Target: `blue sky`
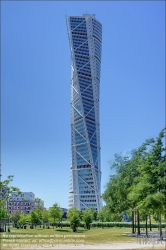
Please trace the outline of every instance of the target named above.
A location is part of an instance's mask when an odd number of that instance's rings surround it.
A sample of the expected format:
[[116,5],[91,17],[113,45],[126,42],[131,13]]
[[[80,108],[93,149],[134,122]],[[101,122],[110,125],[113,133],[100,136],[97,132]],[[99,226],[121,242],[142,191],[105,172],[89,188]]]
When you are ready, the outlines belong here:
[[102,180],[102,193],[111,173],[109,162],[114,159],[114,154],[118,152],[125,152],[138,147],[148,138],[156,137],[165,124],[165,1],[116,1],[92,1],[88,2],[84,1],[60,1],[8,2],[2,1],[1,6],[1,62],[2,66],[1,89],[2,102],[1,151],[1,158],[3,179],[10,174],[15,175],[13,184],[23,191],[32,191],[38,197],[44,200],[47,208],[57,201],[61,207],[67,207],[69,180],[70,152],[70,78],[71,74],[70,61],[70,52],[66,24],[65,15],[96,14],[96,18],[102,23],[103,29],[102,57],[100,91],[101,158]]

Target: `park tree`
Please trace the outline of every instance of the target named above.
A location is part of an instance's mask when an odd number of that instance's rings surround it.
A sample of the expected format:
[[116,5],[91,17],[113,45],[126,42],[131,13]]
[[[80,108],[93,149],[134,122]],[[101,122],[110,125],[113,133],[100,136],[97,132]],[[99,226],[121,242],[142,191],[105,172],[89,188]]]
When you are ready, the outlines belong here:
[[87,208],[83,213],[83,220],[85,223],[86,228],[90,230],[90,224],[93,222],[94,218],[94,209],[91,207]]
[[132,231],[134,234],[135,230],[134,228],[135,224],[134,217],[137,217],[138,235],[140,232],[140,228],[139,209],[137,205],[139,200],[135,198],[133,199],[129,199],[129,194],[134,186],[138,183],[138,179],[141,174],[139,170],[147,156],[148,150],[152,147],[154,143],[154,139],[152,138],[147,140],[137,149],[132,150],[124,156],[121,154],[116,154],[114,162],[111,165],[111,169],[114,168],[116,172],[114,176],[110,176],[110,180],[107,184],[106,189],[103,195],[103,198],[106,203],[106,205],[109,209],[111,213],[111,217],[112,216],[120,214],[122,218],[122,213],[125,211],[132,211]]
[[95,210],[94,213],[94,220],[95,222],[98,218],[98,211]]
[[38,218],[40,225],[41,225],[43,218],[42,219],[43,213],[43,209],[39,208],[35,208],[35,210],[34,210],[38,217]]
[[72,208],[74,209],[69,209],[67,215],[67,219],[69,220],[71,228],[72,228],[73,232],[76,232],[78,227],[80,224],[80,219],[81,221],[80,216],[80,210],[76,209],[78,208]]
[[[146,156],[143,160],[141,165],[139,166],[138,170],[140,174],[137,178],[137,182],[136,185],[131,187],[128,197],[131,200],[135,200],[137,204],[136,208],[146,215],[146,228],[147,226],[147,218],[151,212],[158,214],[160,237],[162,238],[161,215],[165,213],[166,199],[166,178],[165,173],[166,160],[166,156],[165,152],[166,150],[163,146],[163,141],[165,132],[164,128],[159,134],[159,136],[155,139],[153,144],[150,149],[146,154]],[[146,231],[147,233],[147,228]]]
[[11,215],[11,219],[13,222],[16,227],[18,224],[19,218],[20,220],[21,212],[18,210],[14,210]]
[[18,221],[19,226],[22,227],[26,225],[28,221],[28,218],[26,214],[22,213],[21,212],[20,217]]
[[[98,217],[99,221],[103,223],[105,220],[105,215],[103,207],[98,213]],[[102,225],[103,225],[103,224],[102,223]],[[103,229],[103,226],[102,227]]]
[[83,219],[83,211],[81,210],[79,210],[79,215],[81,222]]
[[37,213],[40,223],[41,224],[43,220],[42,217],[43,212],[44,208],[42,201],[40,198],[35,198],[34,203],[35,201],[35,212]]
[[44,207],[43,206],[42,200],[39,198],[35,198],[34,203],[35,201],[35,208],[38,209],[43,210]]
[[34,210],[32,210],[29,215],[28,221],[29,220],[31,224],[32,229],[33,227],[34,225],[36,229],[36,226],[40,223],[40,219],[36,211]]
[[9,226],[10,216],[7,212],[7,208],[6,210],[3,206],[1,206],[0,211],[0,233],[2,229],[3,230],[6,232],[6,226],[8,223],[8,228]]
[[63,213],[63,212],[62,210],[57,203],[55,203],[52,205],[53,206],[49,208],[49,219],[53,224],[53,229],[55,224],[58,220],[59,222],[62,217]]
[[[117,221],[121,221],[122,217],[122,212],[128,210],[129,208],[133,211],[135,206],[132,202],[127,199],[128,189],[128,188],[132,186],[134,182],[134,178],[138,175],[137,166],[136,164],[133,164],[135,156],[135,152],[133,149],[133,151],[123,156],[121,153],[117,154],[115,154],[115,159],[111,164],[111,170],[115,169],[116,173],[113,177],[111,174],[109,182],[107,183],[105,192],[103,194],[103,198],[106,203],[107,208],[111,214],[111,219]],[[134,222],[133,225],[134,227]]]
[[[6,180],[2,180],[2,175],[0,175],[0,214],[1,218],[0,223],[0,225],[4,219],[4,223],[3,224],[5,228],[5,232],[6,230],[6,224],[9,223],[10,214],[9,216],[8,211],[10,207],[9,203],[9,199],[13,191],[17,195],[19,195],[21,193],[19,189],[17,187],[11,186],[11,182],[13,181],[13,177],[15,176],[11,175],[7,176],[7,178]],[[1,224],[0,226],[1,229]]]
[[[6,180],[2,181],[1,179],[0,184],[0,209],[4,209],[4,207],[7,211],[8,213],[9,203],[9,199],[13,191],[17,195],[19,195],[21,192],[19,188],[12,186],[11,187],[11,182],[12,182],[14,177],[13,175],[9,175]],[[0,175],[0,178],[2,178],[2,175]]]
[[107,205],[107,206],[112,214],[120,213],[125,210],[127,210],[130,205],[128,200],[127,199],[127,188],[131,186],[132,185],[132,181],[135,176],[137,176],[137,172],[136,167],[131,164],[131,154],[130,152],[130,156],[126,155],[124,156],[120,153],[116,154],[115,153],[115,158],[114,162],[111,163],[111,170],[115,168],[115,175],[111,175],[110,178],[109,182],[107,183],[105,192],[103,194],[103,198]]
[[45,228],[45,224],[48,223],[49,219],[49,214],[48,210],[44,209],[42,212],[42,216],[43,228]]
[[110,222],[111,220],[111,214],[108,207],[107,206],[103,206],[102,208],[98,213],[98,220],[99,218],[100,222],[105,222],[103,221]]
[[0,221],[4,218],[8,217],[7,216],[7,214],[6,209],[2,208],[0,210]]

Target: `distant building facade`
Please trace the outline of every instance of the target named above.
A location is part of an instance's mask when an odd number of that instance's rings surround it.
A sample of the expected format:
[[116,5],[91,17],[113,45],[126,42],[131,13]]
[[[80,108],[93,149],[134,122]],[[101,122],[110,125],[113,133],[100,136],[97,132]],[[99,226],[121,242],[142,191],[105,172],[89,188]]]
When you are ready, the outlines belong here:
[[[34,210],[36,206],[35,201],[35,194],[32,192],[23,192],[20,194],[18,196],[16,192],[12,192],[11,196],[8,201],[8,213],[11,214],[12,214],[13,211],[17,211],[16,210],[29,215],[30,211]],[[41,201],[41,204],[44,208],[44,201]]]
[[65,208],[61,208],[61,209],[63,212],[62,219],[66,220],[67,218],[67,211],[69,211]]

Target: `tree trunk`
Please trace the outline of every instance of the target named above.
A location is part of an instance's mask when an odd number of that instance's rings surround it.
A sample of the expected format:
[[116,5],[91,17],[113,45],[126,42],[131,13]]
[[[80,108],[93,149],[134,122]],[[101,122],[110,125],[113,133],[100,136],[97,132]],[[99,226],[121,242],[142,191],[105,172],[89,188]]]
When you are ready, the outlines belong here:
[[138,231],[137,230],[139,236],[140,234],[140,221],[139,210],[137,210],[137,219]]
[[149,223],[150,231],[152,231],[151,219],[151,215],[149,215]]
[[147,214],[146,216],[146,237],[148,237],[148,231],[147,218]]
[[134,226],[134,211],[132,211],[132,233],[134,234],[135,233]]
[[134,212],[135,218],[135,233],[137,230],[137,212],[136,211]]
[[163,240],[162,230],[161,221],[161,211],[159,209],[159,228],[160,240]]

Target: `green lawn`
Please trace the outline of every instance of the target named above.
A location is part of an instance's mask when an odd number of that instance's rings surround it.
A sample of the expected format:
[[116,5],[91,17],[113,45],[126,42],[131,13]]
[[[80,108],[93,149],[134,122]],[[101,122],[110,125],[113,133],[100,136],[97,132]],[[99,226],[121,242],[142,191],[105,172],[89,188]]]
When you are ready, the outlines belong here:
[[124,234],[131,231],[131,229],[125,228],[92,228],[89,230],[81,228],[78,228],[78,231],[74,234],[71,229],[67,227],[65,228],[45,229],[38,228],[36,229],[19,229],[11,228],[11,232],[1,233],[1,249],[18,248],[28,248],[26,244],[30,244],[36,246],[42,246],[46,244],[50,244],[50,246],[61,244],[92,244],[100,243],[123,242],[136,242],[136,238],[127,236]]

